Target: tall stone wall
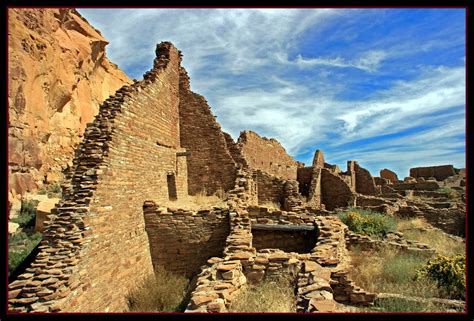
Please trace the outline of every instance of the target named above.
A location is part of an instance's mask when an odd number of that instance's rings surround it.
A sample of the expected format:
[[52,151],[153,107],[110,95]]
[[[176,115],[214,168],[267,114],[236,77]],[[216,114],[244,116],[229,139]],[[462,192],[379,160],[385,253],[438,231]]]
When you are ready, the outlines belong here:
[[227,191],[233,188],[237,170],[237,166],[227,146],[226,139],[219,124],[215,119],[204,97],[195,93],[190,90],[189,78],[184,68],[181,68],[179,86],[179,117],[181,146],[187,149],[192,154],[187,157],[188,177],[188,183],[189,193],[193,195],[200,192],[205,189],[209,195],[220,189]]
[[162,43],[157,46],[154,68],[144,75],[144,80],[122,88],[103,103],[94,121],[87,126],[83,141],[77,150],[69,178],[71,183],[63,189],[63,197],[55,211],[45,223],[44,239],[35,262],[9,286],[9,308],[15,311],[67,311],[71,312],[118,311],[128,310],[125,294],[153,270],[142,207],[145,200],[154,199],[158,201],[168,199],[168,174],[175,175],[176,190],[178,198],[187,192],[186,164],[176,154],[184,151],[179,145],[178,104],[178,91],[180,56],[178,50],[169,43]]
[[258,203],[263,204],[269,202],[280,203],[278,204],[283,205],[284,200],[285,196],[284,191],[285,185],[285,181],[279,178],[259,170],[254,172],[254,173],[257,186]]
[[359,193],[367,195],[372,195],[377,194],[377,191],[375,182],[369,171],[367,169],[363,168],[356,162],[354,162],[355,177],[356,183],[355,181],[356,192]]
[[437,181],[441,181],[447,178],[447,177],[455,175],[456,173],[454,169],[453,165],[444,165],[440,166],[420,167],[410,169],[410,176],[416,178],[422,177],[428,179],[426,178],[435,177]]
[[146,229],[150,243],[150,248],[153,265],[155,269],[159,265],[163,266],[166,270],[190,277],[199,271],[200,267],[206,263],[208,259],[214,256],[222,256],[226,241],[226,239],[230,232],[229,211],[225,209],[202,210],[197,212],[181,210],[172,210],[160,209],[154,202],[150,201],[145,203],[143,207]]
[[241,132],[237,142],[241,150],[244,157],[251,168],[255,169],[259,169],[276,176],[288,179],[296,180],[297,176],[297,168],[300,166],[298,162],[288,155],[282,145],[277,140],[260,137],[257,133],[250,131]]
[[353,194],[348,184],[341,178],[336,174],[333,173],[329,170],[324,167],[321,171],[321,203],[323,203],[328,210],[332,210],[338,207],[346,207],[351,201],[353,197]]

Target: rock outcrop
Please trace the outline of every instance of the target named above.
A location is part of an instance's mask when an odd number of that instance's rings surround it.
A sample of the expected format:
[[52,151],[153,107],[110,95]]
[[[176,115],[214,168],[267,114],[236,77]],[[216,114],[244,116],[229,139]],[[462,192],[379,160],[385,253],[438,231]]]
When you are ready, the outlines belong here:
[[20,194],[37,189],[44,182],[54,182],[62,179],[62,171],[72,158],[75,145],[80,141],[86,125],[98,112],[100,103],[119,88],[132,81],[118,67],[107,59],[104,49],[108,43],[97,29],[93,28],[75,9],[31,9],[17,8],[9,9],[8,30],[8,64],[9,82],[8,86],[9,120],[9,140],[10,190],[13,195]]

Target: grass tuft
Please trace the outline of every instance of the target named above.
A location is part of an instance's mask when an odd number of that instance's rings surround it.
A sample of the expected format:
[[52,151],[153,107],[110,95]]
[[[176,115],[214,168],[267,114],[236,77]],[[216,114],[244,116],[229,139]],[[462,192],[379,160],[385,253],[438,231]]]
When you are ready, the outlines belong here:
[[426,222],[426,220],[422,218],[417,218],[413,219],[398,219],[398,230],[404,234],[404,238],[410,240],[415,240],[428,245],[434,249],[439,253],[443,255],[464,254],[465,252],[465,243],[456,240],[448,236],[448,235],[437,229],[432,229],[430,224]]
[[294,287],[290,281],[284,278],[275,281],[265,280],[257,284],[250,285],[239,293],[232,302],[229,308],[229,312],[296,312],[296,304],[295,300]]
[[189,280],[184,276],[174,274],[168,271],[161,266],[158,266],[155,272],[155,274],[148,277],[133,291],[128,296],[128,302],[130,311],[137,312],[183,312],[183,301],[188,290]]
[[389,248],[384,248],[377,252],[373,252],[361,251],[359,248],[355,247],[351,254],[353,269],[351,272],[351,277],[355,283],[366,290],[378,293],[395,293],[412,296],[427,297],[440,297],[440,292],[436,282],[431,280],[418,280],[414,281],[417,269],[422,267],[425,263],[427,259],[413,254],[401,253]]

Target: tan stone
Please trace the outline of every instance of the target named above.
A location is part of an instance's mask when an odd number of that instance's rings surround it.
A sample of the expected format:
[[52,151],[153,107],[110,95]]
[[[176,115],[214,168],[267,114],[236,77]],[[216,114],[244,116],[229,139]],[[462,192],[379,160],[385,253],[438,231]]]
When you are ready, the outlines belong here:
[[310,309],[310,311],[312,307],[313,309],[319,312],[331,312],[336,310],[336,302],[333,300],[323,300],[311,299],[309,303]]
[[194,296],[191,298],[191,302],[194,306],[198,306],[202,304],[207,302],[211,302],[214,298],[211,296],[206,296],[200,295],[202,296]]
[[39,202],[37,208],[36,212],[35,231],[42,232],[44,227],[44,223],[47,219],[47,216],[51,214],[51,211],[59,201],[61,199],[57,198],[52,198],[50,199],[44,200]]

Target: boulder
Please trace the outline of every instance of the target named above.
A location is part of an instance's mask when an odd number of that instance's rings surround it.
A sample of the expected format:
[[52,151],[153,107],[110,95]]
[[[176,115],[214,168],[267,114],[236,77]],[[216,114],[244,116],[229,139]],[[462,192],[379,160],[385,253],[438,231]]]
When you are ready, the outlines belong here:
[[50,198],[52,199],[43,200],[38,204],[36,212],[35,231],[39,232],[43,232],[44,222],[47,218],[47,215],[50,215],[52,210],[59,201],[61,199],[57,198]]

